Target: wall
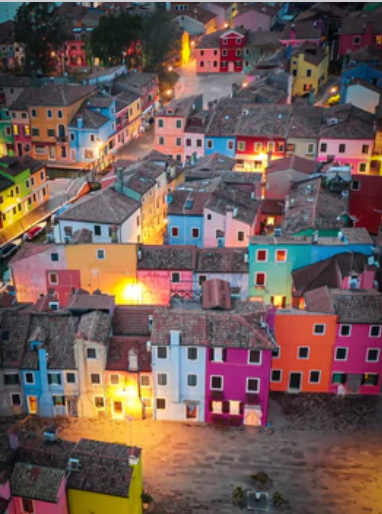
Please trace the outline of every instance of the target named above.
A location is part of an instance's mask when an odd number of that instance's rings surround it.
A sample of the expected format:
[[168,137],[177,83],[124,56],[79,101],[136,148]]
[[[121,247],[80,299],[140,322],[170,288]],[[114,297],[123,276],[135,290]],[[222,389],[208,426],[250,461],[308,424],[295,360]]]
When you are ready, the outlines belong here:
[[[329,315],[314,313],[308,313],[304,311],[276,311],[275,320],[275,336],[277,343],[280,347],[280,354],[278,358],[272,357],[272,370],[282,370],[281,383],[271,382],[270,387],[272,391],[288,391],[289,379],[290,372],[302,372],[301,392],[308,392],[323,393],[329,390],[331,364],[336,331],[336,315]],[[309,383],[309,371],[321,371],[320,383],[316,384]],[[324,335],[313,335],[314,324],[326,324],[326,331]],[[309,347],[309,359],[298,359],[298,347]]]
[[219,48],[212,49],[196,49],[194,53],[196,61],[196,73],[209,73],[214,72],[219,73],[221,70],[221,52]]
[[[27,111],[18,111],[12,110],[12,120],[14,136],[15,150],[15,155],[20,156],[29,155],[31,151],[30,125],[28,113]],[[15,126],[17,126],[16,130],[17,134],[15,132]]]
[[[205,225],[204,234],[204,247],[218,247],[216,233],[217,230],[225,232],[225,216],[209,209],[204,208],[204,227]],[[206,219],[209,214],[213,218],[210,220]]]
[[[184,137],[184,156],[186,157],[188,156],[193,157],[194,154],[196,154],[197,158],[203,157],[205,153],[204,149],[205,145],[205,136],[203,132],[203,127],[200,127],[200,133],[190,133],[185,132]],[[190,145],[186,144],[190,141]]]
[[266,173],[266,183],[265,196],[267,199],[271,199],[284,200],[290,191],[291,183],[308,179],[308,174],[291,169],[286,169],[279,172]]
[[[183,161],[184,151],[184,132],[186,121],[185,117],[180,117],[165,116],[161,117],[156,117],[155,128],[155,150],[156,150],[167,155],[172,155],[174,159],[175,157],[180,156],[179,160]],[[176,128],[176,120],[181,121],[181,128]],[[164,120],[164,127],[159,127],[159,120]],[[164,144],[160,145],[160,138],[164,138]],[[180,145],[177,145],[177,140],[180,140]]]
[[[168,228],[167,230],[169,238],[168,240],[170,245],[195,245],[198,247],[203,247],[204,235],[204,220],[203,216],[175,215],[168,215]],[[196,239],[192,237],[192,228],[198,228],[200,237]],[[175,238],[172,234],[172,227],[178,227],[179,231],[179,236]]]
[[[0,371],[0,410],[3,415],[10,415],[23,413],[25,410],[25,404],[23,395],[23,391],[21,385],[21,379],[20,374],[18,369],[5,368]],[[15,374],[19,376],[19,384],[6,385],[4,377],[6,373]],[[19,406],[12,406],[11,395],[12,393],[16,393],[20,395],[21,405]]]
[[348,85],[355,79],[362,79],[371,84],[381,87],[382,83],[382,72],[375,65],[379,61],[375,61],[375,63],[365,63],[361,62],[354,66],[350,66],[342,71],[341,77],[340,92],[340,103],[346,103],[346,90]]
[[349,85],[347,89],[345,103],[349,103],[365,111],[375,114],[375,108],[379,105],[381,96],[379,92],[369,89],[359,84],[355,84],[353,85]]
[[352,216],[356,216],[357,220],[356,225],[358,227],[365,227],[371,234],[377,234],[382,222],[382,215],[381,211],[382,199],[382,176],[360,176],[360,175],[355,178],[359,183],[359,190],[350,189],[350,198],[349,211]]
[[54,290],[57,296],[57,300],[58,300],[61,307],[66,306],[69,297],[75,288],[76,289],[81,288],[81,275],[80,270],[57,270],[57,276],[58,284],[51,284],[49,272],[55,271],[50,268],[45,272],[46,276],[46,281],[45,294],[50,289]]
[[[240,288],[238,295],[242,300],[248,300],[248,273],[230,273],[216,272],[212,273],[204,272],[194,272],[194,289],[200,292],[202,288],[199,284],[199,277],[201,276],[206,277],[206,281],[207,280],[218,278],[227,282],[230,284],[231,288]],[[236,293],[231,295],[236,297]]]
[[[351,333],[349,337],[345,337],[340,334],[341,325],[339,323],[336,328],[336,338],[333,353],[333,359],[331,369],[330,384],[329,391],[335,393],[338,387],[332,383],[333,372],[341,372],[349,374],[369,374],[377,373],[379,376],[379,381],[377,386],[366,385],[360,386],[359,394],[379,394],[381,388],[382,368],[382,338],[369,337],[370,324],[351,324]],[[337,347],[344,348],[348,348],[347,361],[335,361],[335,352]],[[368,349],[380,349],[379,362],[366,362]]]
[[[54,503],[41,501],[37,500],[33,500],[34,512],[36,514],[67,514],[68,510],[65,487],[66,480],[64,478],[57,494],[57,495],[60,500],[58,503]],[[10,508],[14,510],[9,511],[13,514],[24,514],[24,510],[22,506],[22,498],[13,495],[11,502]]]
[[[287,138],[287,147],[286,156],[296,155],[307,159],[314,160],[316,159],[318,148],[317,149],[318,143],[318,131],[317,134],[317,138]],[[310,153],[308,150],[309,144],[314,144],[314,152]],[[294,151],[288,151],[288,145],[294,145]]]
[[[320,162],[327,160],[328,155],[334,155],[334,161],[342,165],[349,163],[352,167],[352,173],[357,174],[359,171],[359,163],[366,163],[366,173],[371,168],[369,167],[374,141],[365,139],[364,140],[356,139],[347,140],[337,139],[339,140],[332,139],[320,138],[317,161]],[[339,144],[346,144],[345,153],[339,153]],[[367,144],[369,148],[367,154],[362,154],[362,146]],[[327,148],[326,152],[321,152],[321,143],[327,143]]]
[[[205,155],[211,155],[215,153],[219,153],[225,155],[229,157],[235,158],[236,150],[235,152],[236,146],[236,140],[234,136],[229,137],[229,136],[216,137],[212,135],[205,135]],[[231,149],[228,148],[228,143],[230,140],[233,144]],[[212,143],[212,147],[209,149],[209,141],[213,142]]]
[[[173,270],[137,270],[137,280],[142,292],[139,304],[140,303],[151,305],[169,305],[171,296],[171,290],[176,291],[192,291],[193,285],[193,272],[186,270],[178,270],[174,268]],[[180,273],[180,283],[172,283],[171,280],[172,271]]]
[[[294,78],[293,91],[293,95],[304,95],[307,91],[304,87],[305,84],[310,86],[315,89],[316,94],[327,81],[329,61],[329,55],[328,53],[329,47],[326,47],[327,54],[321,62],[316,66],[313,64],[305,61],[305,54],[301,53],[297,56],[292,57],[292,71],[298,72]],[[311,70],[311,76],[307,77],[307,71]]]

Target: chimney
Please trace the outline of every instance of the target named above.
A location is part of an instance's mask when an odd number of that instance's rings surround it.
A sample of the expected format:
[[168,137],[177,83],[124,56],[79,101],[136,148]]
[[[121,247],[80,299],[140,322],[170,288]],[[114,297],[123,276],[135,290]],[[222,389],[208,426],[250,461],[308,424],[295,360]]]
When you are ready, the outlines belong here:
[[314,103],[315,91],[313,87],[311,90],[310,88],[309,95],[309,105],[314,105]]
[[181,336],[181,332],[179,331],[170,330],[170,345],[173,346],[179,346],[180,344]]
[[82,115],[78,115],[77,118],[77,128],[82,129],[83,127],[83,117]]
[[170,174],[171,178],[176,178],[176,166],[172,165],[170,168]]
[[123,192],[123,168],[117,168],[116,171],[116,175],[117,179],[116,182],[115,187],[117,191],[118,192],[122,194]]

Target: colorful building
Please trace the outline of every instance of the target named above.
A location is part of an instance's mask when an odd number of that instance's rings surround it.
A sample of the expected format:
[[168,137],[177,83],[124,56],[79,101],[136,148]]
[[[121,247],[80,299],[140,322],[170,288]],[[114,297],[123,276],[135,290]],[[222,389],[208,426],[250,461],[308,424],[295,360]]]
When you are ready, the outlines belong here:
[[373,13],[367,13],[363,10],[352,16],[348,16],[343,18],[339,32],[339,55],[343,57],[347,56],[353,51],[370,46],[377,49],[382,49],[382,25],[380,16]]
[[294,51],[291,60],[291,72],[293,77],[292,94],[295,96],[302,96],[312,90],[317,94],[323,85],[327,82],[329,65],[329,46],[322,48],[315,44],[305,43],[297,47]]
[[266,181],[265,190],[265,197],[268,199],[274,199],[283,200],[289,195],[291,186],[293,182],[301,181],[306,179],[316,171],[316,163],[309,159],[302,158],[294,154],[292,157],[287,157],[272,161],[270,163],[265,172]]
[[378,175],[366,175],[364,176],[360,174],[353,178],[350,189],[350,196],[349,211],[351,216],[354,220],[357,227],[363,227],[367,229],[370,234],[377,234],[382,224],[382,177]]
[[231,99],[222,99],[215,106],[211,106],[211,115],[205,131],[205,156],[209,156],[218,153],[228,157],[235,158],[236,152],[236,146],[235,129],[243,107],[242,102],[236,102]]
[[285,27],[280,39],[280,43],[287,48],[294,48],[305,43],[320,45],[325,38],[325,32],[324,23],[322,19],[318,20],[306,21],[288,22]]
[[0,158],[6,156],[10,156],[14,155],[14,140],[13,136],[11,116],[8,108],[1,107],[0,110]]
[[29,100],[33,94],[33,89],[25,89],[22,94],[19,95],[15,101],[13,101],[9,109],[12,117],[12,126],[14,141],[14,149],[15,153],[18,157],[29,156],[32,148],[31,141],[31,129],[28,108]]
[[371,52],[370,57],[366,57],[367,61],[359,60],[358,61],[357,52],[353,52],[350,64],[342,70],[341,76],[340,93],[340,104],[350,103],[370,112],[374,114],[376,105],[374,105],[374,110],[372,110],[373,104],[367,104],[364,101],[354,88],[356,86],[368,86],[381,87],[382,83],[382,69],[376,57]]
[[118,77],[115,81],[116,92],[127,91],[138,94],[140,97],[140,107],[143,121],[149,120],[154,114],[158,108],[159,104],[159,85],[158,76],[153,73],[129,73]]
[[234,29],[227,29],[215,32],[204,37],[195,48],[196,68],[197,73],[243,72],[243,60],[244,48],[246,44],[246,29],[242,28],[236,28]]
[[278,14],[280,7],[279,5],[270,5],[263,3],[256,4],[256,3],[249,4],[243,3],[237,3],[237,11],[232,21],[232,26],[235,28],[244,28],[255,32],[270,31],[277,22]]

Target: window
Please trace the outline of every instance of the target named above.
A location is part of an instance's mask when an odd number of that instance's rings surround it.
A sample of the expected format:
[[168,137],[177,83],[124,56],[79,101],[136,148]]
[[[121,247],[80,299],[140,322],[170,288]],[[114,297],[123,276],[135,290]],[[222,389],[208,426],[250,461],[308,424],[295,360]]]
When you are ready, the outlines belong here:
[[218,61],[213,61],[213,67],[216,68],[218,67]]
[[369,152],[369,145],[362,145],[362,154],[368,154]]
[[275,258],[276,262],[286,262],[287,258],[287,251],[285,250],[276,250]]
[[200,67],[204,67],[204,61],[200,61]]
[[33,500],[22,498],[21,500],[22,504],[22,508],[23,512],[28,513],[33,513],[35,512],[34,508],[34,504]]
[[37,110],[33,109],[31,111],[31,116],[35,118],[37,115],[36,111]]
[[230,140],[227,143],[227,149],[229,150],[233,150],[234,148],[234,141]]
[[265,262],[267,261],[267,257],[268,253],[267,250],[257,250],[256,254],[256,258],[257,262]]
[[345,373],[337,372],[338,373],[333,373],[332,379],[332,383],[335,384],[342,384],[346,383],[347,376]]
[[182,121],[180,120],[176,120],[176,128],[182,128]]
[[97,352],[95,348],[87,348],[86,355],[87,353],[87,359],[97,359]]
[[247,378],[246,385],[246,392],[251,393],[258,393],[260,389],[260,384],[259,379],[255,378]]
[[378,349],[369,348],[367,351],[366,363],[367,362],[378,362],[379,360],[380,350]]
[[166,408],[166,401],[165,399],[157,398],[156,402],[156,406],[157,410],[165,410]]
[[28,384],[33,384],[35,383],[34,374],[33,372],[25,372],[24,377],[25,383]]
[[309,359],[309,347],[299,347],[298,350],[298,359]]
[[[26,136],[30,136],[30,129],[29,125],[25,125],[24,128],[24,135]],[[29,145],[26,145],[25,147],[26,151],[29,151]]]
[[239,141],[238,144],[238,150],[241,151],[245,151],[246,145],[247,144],[243,141]]
[[236,57],[240,57],[241,55],[241,51],[242,50],[238,49],[236,51]]
[[319,371],[310,371],[309,376],[309,383],[314,384],[319,384],[320,382],[321,372]]
[[320,151],[324,153],[328,152],[327,151],[327,143],[321,143],[320,147]]
[[363,377],[361,384],[364,385],[377,386],[379,377],[378,374],[364,374]]
[[206,218],[207,218],[208,221],[211,221],[212,219],[212,214],[208,213]]
[[351,186],[351,190],[357,191],[360,190],[360,183],[361,185],[360,181],[354,180],[353,179]]
[[356,45],[360,45],[361,41],[361,37],[359,36],[354,36],[353,39],[353,44]]
[[99,225],[95,225],[94,228],[94,234],[97,236],[101,236],[101,226]]
[[280,370],[272,370],[271,375],[271,382],[273,382],[280,383],[282,379],[282,371]]
[[208,149],[212,149],[213,147],[213,141],[209,139],[208,139],[206,143],[206,145]]
[[58,277],[57,273],[49,273],[49,283],[52,284],[58,284]]
[[349,337],[351,334],[351,325],[341,325],[340,328],[340,336],[345,337]]
[[104,260],[105,258],[105,250],[103,249],[97,249],[96,254],[98,260]]
[[157,358],[160,359],[167,359],[167,347],[159,346],[157,348]]
[[51,385],[61,385],[61,374],[59,373],[48,373],[48,384]]
[[100,374],[98,373],[91,373],[90,376],[90,380],[92,384],[99,384],[101,383]]
[[21,404],[21,397],[19,393],[13,393],[10,395],[11,401],[11,405],[14,406],[20,406]]
[[90,134],[89,137],[90,142],[95,142],[95,136],[94,134]]
[[341,348],[337,347],[335,351],[335,360],[338,361],[346,361],[347,359],[348,352],[348,348]]
[[197,379],[197,375],[195,374],[188,374],[187,377],[187,385],[190,387],[197,387],[198,383]]
[[241,242],[245,240],[245,233],[242,231],[238,231],[237,239]]
[[268,142],[267,144],[267,148],[268,152],[274,152],[275,148],[275,143],[273,142]]
[[19,133],[19,129],[18,125],[13,125],[13,135],[18,135]]
[[280,142],[277,142],[276,145],[276,151],[280,153],[284,152],[284,143]]
[[339,144],[339,153],[345,153],[346,151],[346,145],[344,144]]
[[52,253],[51,256],[51,261],[54,262],[58,262],[59,260],[59,254],[57,253]]
[[377,35],[375,36],[374,37],[374,44],[379,45],[381,45],[382,43],[382,35]]
[[164,126],[164,120],[162,119],[158,119],[158,126],[159,128],[163,128]]
[[50,120],[53,116],[52,110],[49,110],[48,108],[47,113],[47,118],[50,118]]
[[307,69],[306,71],[306,75],[307,77],[311,77],[312,75],[312,71],[311,69]]
[[9,341],[10,332],[8,331],[2,331],[2,337],[3,341]]
[[179,272],[173,272],[171,278],[171,282],[174,283],[180,283],[181,280],[181,276]]
[[262,273],[256,273],[255,276],[255,286],[260,288],[264,288],[266,284],[266,274],[261,272]]
[[260,365],[262,360],[262,354],[260,350],[249,350],[248,363],[251,364],[256,364]]
[[197,360],[198,356],[198,349],[196,348],[188,348],[187,351],[187,356],[188,360],[192,360],[193,361]]
[[324,324],[315,324],[313,330],[313,334],[316,335],[324,335],[326,331],[326,325]]
[[179,228],[177,227],[172,227],[171,229],[171,233],[172,237],[179,237]]
[[371,326],[370,328],[369,337],[380,337],[381,333],[381,327],[379,326]]
[[192,228],[192,238],[195,239],[199,239],[200,237],[200,233],[199,228]]
[[4,376],[4,385],[15,385],[19,384],[19,377],[18,373],[5,373]]
[[280,346],[278,346],[272,349],[272,358],[274,359],[276,359],[280,358],[281,350]]
[[119,385],[119,375],[117,374],[111,374],[110,377],[110,384],[113,385]]
[[192,146],[192,140],[190,139],[186,139],[186,146],[190,146],[188,147]]
[[359,169],[358,167],[359,172],[366,172],[367,170],[367,163],[359,163]]
[[211,383],[211,390],[223,390],[223,377],[219,376],[211,376],[210,385]]
[[225,57],[226,57],[228,52],[226,51],[228,50],[223,50],[222,52],[222,56]]
[[157,376],[157,384],[160,386],[167,386],[168,384],[168,378],[167,373],[158,373]]
[[104,397],[100,396],[96,396],[95,398],[94,396],[94,403],[96,408],[99,409],[104,409],[105,406]]
[[33,126],[32,131],[32,136],[39,137],[39,130],[38,128],[34,128]]
[[197,140],[196,144],[197,142],[197,147],[200,147],[198,148],[202,147],[202,140],[201,139],[197,139]]
[[150,387],[150,376],[148,375],[141,375],[140,380],[141,387],[146,388],[146,387]]
[[308,143],[307,146],[307,152],[306,150],[307,155],[313,155],[315,152],[315,144],[313,143]]
[[164,145],[164,137],[159,137],[159,145]]
[[66,382],[69,384],[75,384],[76,382],[76,374],[73,372],[70,372],[66,373]]
[[143,405],[146,409],[152,409],[152,398],[148,397],[144,398],[145,397],[142,397],[142,401]]

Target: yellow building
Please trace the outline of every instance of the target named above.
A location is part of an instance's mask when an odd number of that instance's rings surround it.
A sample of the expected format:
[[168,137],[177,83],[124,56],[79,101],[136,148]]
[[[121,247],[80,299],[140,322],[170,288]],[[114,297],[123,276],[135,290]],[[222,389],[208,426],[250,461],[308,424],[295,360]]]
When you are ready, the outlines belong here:
[[[72,452],[69,464],[69,472],[67,480],[67,487],[69,510],[71,514],[82,514],[86,513],[99,514],[142,514],[142,494],[143,490],[141,452],[140,448],[112,443],[108,443],[85,439],[81,439]],[[113,440],[114,435],[105,433]]]
[[293,77],[293,81],[292,92],[293,96],[301,96],[306,94],[313,89],[317,93],[323,85],[327,82],[329,62],[329,46],[323,48],[315,44],[309,43],[305,43],[294,50],[291,60],[291,73]]

